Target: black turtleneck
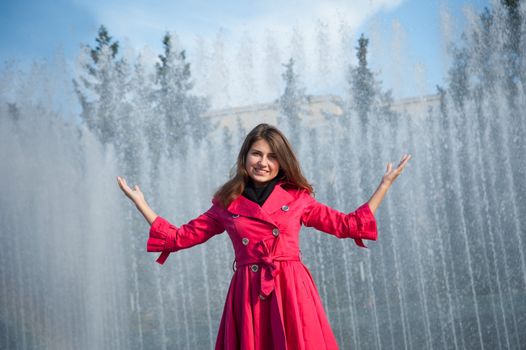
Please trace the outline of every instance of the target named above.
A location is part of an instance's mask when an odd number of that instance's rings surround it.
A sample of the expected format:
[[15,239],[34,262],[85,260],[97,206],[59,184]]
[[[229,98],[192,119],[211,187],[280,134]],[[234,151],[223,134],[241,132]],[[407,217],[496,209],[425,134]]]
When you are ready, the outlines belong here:
[[282,179],[282,175],[281,170],[276,177],[268,182],[264,186],[256,187],[251,178],[246,185],[242,195],[248,199],[256,203],[261,206],[263,205],[266,200],[272,192],[275,186],[280,179]]

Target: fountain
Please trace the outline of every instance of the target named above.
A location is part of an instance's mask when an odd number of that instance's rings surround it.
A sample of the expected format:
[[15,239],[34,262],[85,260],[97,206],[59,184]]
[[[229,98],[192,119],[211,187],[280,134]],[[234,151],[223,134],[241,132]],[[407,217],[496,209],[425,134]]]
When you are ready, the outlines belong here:
[[[239,69],[224,57],[225,36],[220,32],[209,53],[207,43],[199,41],[195,57],[187,56],[173,37],[165,36],[163,54],[155,67],[139,54],[133,62],[118,55],[119,49],[104,31],[98,33],[106,41],[81,53],[77,67],[69,71],[62,58],[23,71],[14,63],[6,63],[0,74],[0,145],[2,173],[0,208],[4,248],[0,256],[0,349],[213,349],[227,288],[232,274],[233,250],[225,233],[202,245],[173,254],[163,267],[155,263],[156,255],[145,252],[148,224],[118,190],[115,177],[124,175],[130,184],[139,183],[154,211],[179,226],[208,208],[213,191],[226,180],[247,128],[256,122],[242,120],[220,129],[209,116],[210,109],[225,108],[244,99],[256,104],[254,91],[246,91],[252,83],[270,99],[274,99],[278,122],[296,148],[305,173],[315,186],[318,199],[342,211],[351,211],[370,198],[388,162],[408,151],[414,157],[377,212],[379,240],[360,250],[349,240],[341,240],[307,228],[302,231],[302,259],[312,272],[341,349],[522,349],[526,347],[526,230],[520,219],[526,215],[525,163],[526,59],[526,8],[510,0],[506,6],[496,2],[480,15],[471,12],[462,42],[451,47],[451,64],[446,86],[437,88],[437,103],[418,116],[392,110],[393,102],[367,65],[367,38],[358,39],[358,52],[347,50],[339,71],[333,71],[347,87],[335,113],[324,111],[314,129],[304,122],[312,111],[300,81],[306,65],[300,32],[295,28],[291,53],[280,50],[270,32],[264,48],[282,58],[290,54],[286,68],[269,59],[261,81],[256,78],[251,36],[245,34]],[[320,51],[318,67],[326,73],[329,68]],[[349,32],[342,32],[341,45],[348,47]],[[268,75],[283,74],[282,85]],[[236,73],[245,78],[227,84]],[[325,38],[321,24],[318,38]]]

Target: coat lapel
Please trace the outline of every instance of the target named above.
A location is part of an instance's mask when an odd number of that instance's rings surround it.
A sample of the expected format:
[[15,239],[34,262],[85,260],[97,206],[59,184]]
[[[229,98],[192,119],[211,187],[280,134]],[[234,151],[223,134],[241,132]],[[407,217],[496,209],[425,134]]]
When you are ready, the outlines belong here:
[[279,182],[275,187],[273,191],[264,203],[262,207],[263,210],[270,214],[281,208],[292,201],[293,197],[289,192],[282,188],[283,182]]
[[235,200],[231,202],[227,209],[230,212],[235,215],[239,215],[244,216],[256,218],[261,220],[268,221],[269,219],[262,211],[258,204],[248,199],[242,195],[239,195]]
[[276,185],[271,193],[263,205],[263,207],[261,207],[256,203],[248,199],[242,195],[239,195],[235,200],[231,202],[227,209],[232,214],[245,216],[254,218],[271,223],[275,225],[277,224],[272,218],[270,214],[283,207],[282,206],[292,201],[293,196],[280,186],[284,183],[280,181]]

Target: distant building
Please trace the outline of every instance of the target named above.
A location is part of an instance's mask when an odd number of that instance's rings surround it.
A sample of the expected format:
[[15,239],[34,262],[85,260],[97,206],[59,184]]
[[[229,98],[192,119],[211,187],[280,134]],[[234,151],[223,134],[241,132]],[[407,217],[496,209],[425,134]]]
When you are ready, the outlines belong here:
[[[213,121],[219,122],[219,128],[227,127],[232,129],[236,127],[238,118],[242,126],[246,129],[250,129],[254,126],[260,123],[267,123],[276,125],[279,111],[279,107],[277,103],[265,103],[260,104],[208,111],[207,115]],[[324,96],[311,96],[307,97],[308,103],[303,121],[305,125],[312,127],[318,126],[324,122],[324,112],[338,116],[343,112],[340,106],[344,101],[338,96],[326,95]],[[393,102],[392,109],[400,114],[409,116],[415,118],[426,115],[429,110],[438,108],[440,100],[438,95],[426,95],[428,96],[414,97],[401,99]]]

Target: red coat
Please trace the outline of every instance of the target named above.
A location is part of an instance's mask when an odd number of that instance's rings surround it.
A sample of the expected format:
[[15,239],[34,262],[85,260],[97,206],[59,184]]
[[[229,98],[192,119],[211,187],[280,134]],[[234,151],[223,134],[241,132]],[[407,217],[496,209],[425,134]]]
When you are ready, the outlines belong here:
[[308,269],[302,264],[299,254],[299,234],[301,225],[312,227],[340,238],[352,238],[360,246],[365,247],[361,239],[377,240],[377,230],[375,218],[366,202],[354,212],[345,214],[320,203],[305,191],[287,187],[283,182],[279,182],[262,207],[241,195],[225,209],[221,208],[216,201],[212,201],[212,206],[203,214],[178,228],[159,216],[152,223],[147,244],[147,252],[163,252],[156,262],[163,264],[169,253],[205,242],[214,235],[227,231],[232,241],[235,252],[236,270],[231,280],[217,337],[216,349],[230,349],[259,350],[338,349],[337,343],[326,316],[316,286]]

